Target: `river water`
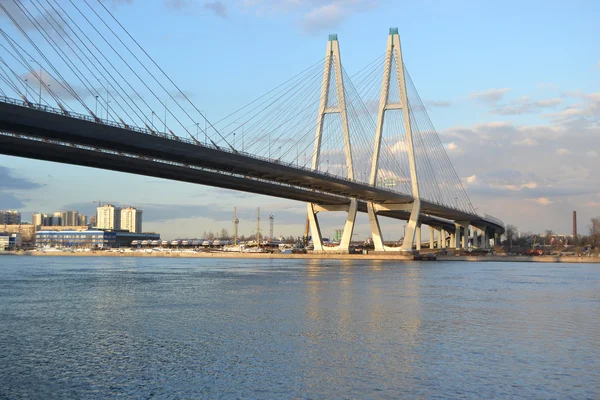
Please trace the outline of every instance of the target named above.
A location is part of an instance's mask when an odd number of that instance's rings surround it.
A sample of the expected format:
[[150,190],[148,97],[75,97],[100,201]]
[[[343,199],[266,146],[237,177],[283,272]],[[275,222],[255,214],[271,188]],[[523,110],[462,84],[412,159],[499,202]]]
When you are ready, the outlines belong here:
[[0,256],[0,399],[208,398],[341,398],[506,399],[513,398],[600,399],[600,264],[551,264],[295,260],[172,259],[76,257],[28,257]]

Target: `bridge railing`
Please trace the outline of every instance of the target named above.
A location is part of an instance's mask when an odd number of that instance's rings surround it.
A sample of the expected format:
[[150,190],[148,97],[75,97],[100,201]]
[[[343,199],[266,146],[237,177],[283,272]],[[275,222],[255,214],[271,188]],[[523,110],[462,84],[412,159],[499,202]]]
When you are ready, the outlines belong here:
[[[365,182],[332,174],[328,172],[315,170],[289,162],[260,156],[226,147],[221,147],[215,144],[201,143],[188,138],[180,137],[176,140],[169,134],[162,132],[148,129],[104,119],[98,117],[94,118],[89,115],[65,110],[46,105],[33,103],[23,100],[0,96],[0,102],[38,110],[67,117],[74,118],[100,124],[133,131],[170,140],[184,142],[191,145],[214,149],[232,154],[242,155],[246,157],[270,163],[276,163],[307,172],[315,173],[332,178],[373,188],[392,194],[398,194],[406,196],[412,195],[400,192],[376,186],[371,185]],[[429,201],[441,206],[453,209],[453,208],[434,200]]]

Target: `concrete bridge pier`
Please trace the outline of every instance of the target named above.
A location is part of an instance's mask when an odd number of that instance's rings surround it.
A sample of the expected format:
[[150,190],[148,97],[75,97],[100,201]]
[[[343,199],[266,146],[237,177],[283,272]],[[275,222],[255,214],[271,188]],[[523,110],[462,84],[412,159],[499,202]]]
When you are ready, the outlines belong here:
[[455,221],[455,226],[456,230],[455,237],[455,249],[463,249],[467,247],[469,235],[469,221]]
[[434,247],[435,241],[435,237],[434,237],[436,229],[433,226],[429,226],[429,245],[430,249],[433,249]]
[[[307,205],[308,216],[314,248],[315,251],[332,251],[349,253],[358,207],[358,201],[355,199],[351,199],[350,205],[320,205],[309,203]],[[327,247],[323,246],[323,241],[317,214],[319,212],[325,212],[328,211],[347,211],[348,213],[339,245],[334,247]]]

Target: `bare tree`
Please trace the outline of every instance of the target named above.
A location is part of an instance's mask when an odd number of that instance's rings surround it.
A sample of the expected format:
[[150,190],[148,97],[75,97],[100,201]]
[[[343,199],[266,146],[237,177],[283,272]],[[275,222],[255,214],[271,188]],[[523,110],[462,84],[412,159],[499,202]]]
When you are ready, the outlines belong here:
[[600,217],[596,217],[591,219],[590,236],[590,240],[592,247],[596,247],[600,246]]
[[508,224],[505,231],[506,239],[509,245],[509,249],[512,249],[512,243],[514,238],[515,238],[517,231],[517,227],[515,226],[516,225]]

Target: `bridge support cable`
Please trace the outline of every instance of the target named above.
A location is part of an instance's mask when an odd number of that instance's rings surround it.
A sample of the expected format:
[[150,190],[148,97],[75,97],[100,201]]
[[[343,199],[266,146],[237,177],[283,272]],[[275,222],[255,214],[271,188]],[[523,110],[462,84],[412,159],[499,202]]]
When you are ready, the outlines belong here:
[[[413,142],[421,199],[433,204],[451,208],[462,214],[477,215],[454,169],[442,142],[430,120],[405,64],[400,67],[404,73],[407,98],[407,104],[412,131]],[[377,175],[376,186],[392,180],[393,175],[385,177],[381,167],[384,163],[401,165],[400,171],[407,169],[409,162],[407,155],[407,143],[403,113],[400,107],[391,107],[386,111],[385,122],[383,128],[378,162],[380,167]],[[365,68],[353,76],[353,80],[361,97],[373,115],[377,117],[371,104],[380,103],[381,91],[374,88],[371,70],[377,68],[381,71],[389,68],[393,69],[398,68],[393,58],[391,64],[385,65],[378,57],[379,62],[370,64],[375,67]],[[388,101],[392,104],[399,102],[400,95],[396,89],[394,93],[396,75],[392,73]]]
[[[124,126],[146,126],[151,133],[160,136],[169,135],[178,141],[182,136],[188,136],[198,144],[219,148],[212,137],[220,137],[219,131],[191,101],[99,0],[95,8],[91,1],[27,0],[6,0],[0,3],[0,17],[12,23],[2,28],[2,32],[15,38],[18,34],[21,43],[32,49],[26,56],[22,45],[13,55],[19,53],[23,58],[13,65],[22,79],[27,81],[27,85],[16,92],[19,98],[25,96],[32,107],[44,100],[50,107],[55,102],[62,109],[78,114],[83,110],[101,123],[107,123],[101,116],[103,109],[107,118]],[[188,127],[193,126],[196,132],[201,128],[199,121],[203,121],[202,127],[211,126],[210,138],[201,143]],[[44,99],[39,94],[38,101],[33,101],[33,80],[44,84]],[[16,91],[2,80],[0,84],[4,93]],[[222,145],[236,151],[227,141],[221,138]],[[142,52],[131,50],[131,40]],[[13,46],[16,39],[4,39]],[[49,103],[45,98],[47,94],[53,96]],[[169,125],[177,125],[174,132]],[[20,63],[26,66],[24,74]],[[205,137],[209,137],[209,132],[203,132]],[[158,77],[155,72],[156,68],[160,71]],[[178,98],[185,99],[184,105]],[[153,105],[158,105],[158,111]]]

